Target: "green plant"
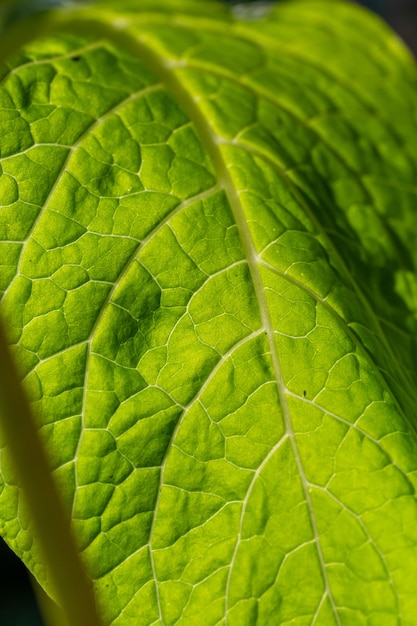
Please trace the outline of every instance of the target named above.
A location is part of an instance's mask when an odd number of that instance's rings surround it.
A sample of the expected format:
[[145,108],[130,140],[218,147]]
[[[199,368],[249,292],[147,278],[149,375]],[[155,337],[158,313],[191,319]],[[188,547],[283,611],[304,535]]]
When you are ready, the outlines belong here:
[[[144,0],[59,10],[20,23],[2,39],[3,55],[15,51],[4,68],[1,89],[1,266],[2,310],[9,339],[64,504],[71,513],[73,531],[96,591],[104,623],[116,626],[181,625],[413,626],[417,610],[416,397],[417,254],[416,249],[416,67],[408,52],[383,24],[348,2],[288,0],[256,20],[236,19],[224,5],[193,0]],[[26,506],[20,500],[13,461],[4,447],[1,456],[0,524],[2,534],[52,597],[58,595]],[[3,387],[3,414],[13,400]]]

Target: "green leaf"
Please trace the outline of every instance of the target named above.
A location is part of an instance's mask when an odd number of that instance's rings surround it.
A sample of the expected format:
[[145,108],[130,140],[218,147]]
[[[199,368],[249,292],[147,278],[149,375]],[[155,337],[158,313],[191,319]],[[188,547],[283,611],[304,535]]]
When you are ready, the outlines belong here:
[[[417,311],[416,188],[416,65],[398,40],[375,18],[345,2],[294,0],[280,3],[261,19],[240,21],[221,4],[191,0],[158,0],[57,11],[35,21],[44,37],[27,44],[9,60],[1,83],[1,287],[10,340],[63,498],[72,514],[73,529],[94,584],[105,622],[114,626],[271,626],[413,626],[417,609],[416,398]],[[1,453],[0,527],[4,536],[50,594],[54,586],[39,551],[6,448]],[[34,36],[30,23],[21,26],[21,39]],[[4,44],[16,47],[16,33]]]

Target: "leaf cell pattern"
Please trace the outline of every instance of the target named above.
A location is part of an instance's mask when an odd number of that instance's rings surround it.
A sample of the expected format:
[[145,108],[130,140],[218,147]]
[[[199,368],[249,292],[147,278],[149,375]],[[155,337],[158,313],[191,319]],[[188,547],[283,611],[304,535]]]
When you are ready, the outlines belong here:
[[[31,42],[10,61],[1,82],[1,305],[21,374],[37,414],[54,473],[72,515],[74,531],[95,586],[106,623],[113,626],[263,626],[292,624],[299,626],[412,626],[416,610],[417,544],[415,397],[416,347],[416,128],[411,123],[417,76],[405,50],[381,24],[349,5],[334,3],[330,17],[327,2],[296,1],[280,4],[261,20],[242,22],[216,3],[144,2],[142,12],[80,9],[67,12],[62,34]],[[18,492],[6,448],[0,456],[1,532],[49,592],[52,588]],[[85,23],[97,36],[74,35]]]

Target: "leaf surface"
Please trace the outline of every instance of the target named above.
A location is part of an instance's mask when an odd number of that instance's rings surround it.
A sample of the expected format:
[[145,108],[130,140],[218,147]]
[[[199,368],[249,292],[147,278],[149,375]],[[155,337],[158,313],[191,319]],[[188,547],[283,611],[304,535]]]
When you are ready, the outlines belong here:
[[[54,472],[73,519],[73,528],[96,588],[106,623],[116,626],[179,625],[412,626],[416,612],[417,548],[415,393],[417,288],[416,273],[416,71],[405,49],[379,21],[345,3],[296,0],[278,5],[260,21],[238,21],[221,4],[173,1],[112,5],[51,13],[49,29],[66,31],[28,44],[9,63],[1,83],[1,270],[2,308],[22,376],[36,412]],[[53,592],[4,448],[1,457],[1,532],[49,592]]]

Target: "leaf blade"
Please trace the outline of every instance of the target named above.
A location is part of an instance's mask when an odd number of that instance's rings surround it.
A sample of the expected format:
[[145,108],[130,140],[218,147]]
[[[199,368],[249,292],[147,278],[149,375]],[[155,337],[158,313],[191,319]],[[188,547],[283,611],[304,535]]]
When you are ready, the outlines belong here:
[[[408,241],[380,209],[366,206],[370,191],[359,176],[368,147],[357,152],[345,132],[357,132],[355,119],[343,113],[342,122],[327,126],[311,118],[314,109],[328,111],[322,88],[297,106],[297,92],[287,70],[282,73],[275,41],[287,32],[287,63],[299,69],[312,89],[320,72],[323,86],[330,84],[322,63],[333,40],[320,4],[293,2],[255,26],[209,17],[147,15],[117,23],[123,40],[145,63],[107,45],[85,48],[90,60],[80,67],[73,39],[62,61],[73,78],[65,84],[59,67],[58,105],[71,108],[73,90],[93,113],[90,131],[70,150],[65,172],[51,192],[52,210],[37,223],[30,256],[37,259],[37,275],[22,263],[26,281],[37,277],[37,293],[22,283],[7,293],[2,306],[32,319],[22,336],[29,385],[51,419],[61,405],[71,412],[73,447],[55,462],[73,508],[74,524],[110,623],[214,623],[348,623],[351,615],[361,624],[377,613],[386,624],[401,621],[396,584],[410,590],[411,574],[396,568],[397,554],[387,552],[387,538],[397,536],[398,555],[414,568],[401,528],[415,515],[413,465],[415,439],[403,413],[413,415],[414,391],[393,358],[396,337],[412,338],[413,313],[406,298],[397,302],[380,288],[387,261],[395,260],[398,277],[412,262]],[[311,67],[297,66],[290,24],[304,15],[300,32],[307,33]],[[351,76],[334,96],[337,103],[346,99],[367,115],[380,104],[351,90]],[[377,159],[367,158],[372,167],[393,167],[411,185],[407,159],[394,159],[382,149]],[[39,383],[46,389],[55,368],[79,373],[48,393],[61,399],[40,398]],[[101,13],[97,29],[113,33],[114,14]],[[358,260],[358,242],[371,223],[379,235],[368,238]],[[350,30],[340,45],[340,60],[352,46]],[[379,510],[401,522],[380,527]],[[404,624],[413,611],[412,593],[404,602]],[[401,67],[384,60],[373,75]],[[91,81],[91,68],[106,81],[106,86]],[[356,13],[338,3],[336,10],[355,19]],[[49,339],[38,340],[46,327],[56,329]],[[352,464],[366,450],[360,473]],[[409,373],[414,363],[401,348]],[[227,63],[215,51],[221,40]],[[59,288],[47,277],[53,268]],[[361,560],[368,561],[370,573],[362,571]],[[113,87],[101,102],[110,77]],[[409,318],[404,326],[401,316],[408,307]],[[324,36],[308,11],[323,25]],[[371,286],[365,268],[373,267]],[[80,414],[85,424],[81,443]],[[113,70],[122,66],[123,80]],[[354,537],[347,550],[347,532]],[[406,80],[413,74],[403,66]],[[273,480],[279,471],[282,485]]]

